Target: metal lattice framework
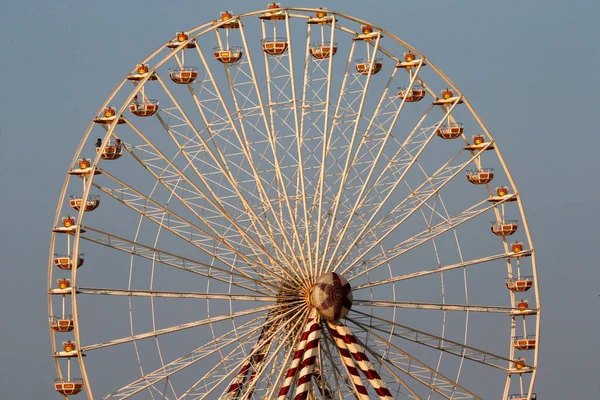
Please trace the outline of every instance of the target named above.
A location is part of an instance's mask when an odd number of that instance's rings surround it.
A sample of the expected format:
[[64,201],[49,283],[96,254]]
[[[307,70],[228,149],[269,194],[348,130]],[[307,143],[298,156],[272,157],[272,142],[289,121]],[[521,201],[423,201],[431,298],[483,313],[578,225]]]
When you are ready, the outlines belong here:
[[89,398],[214,399],[338,399],[353,398],[534,399],[540,332],[540,306],[535,254],[518,190],[492,136],[463,93],[424,55],[386,30],[345,14],[322,9],[284,8],[272,3],[268,9],[239,15],[224,11],[219,19],[180,33],[148,56],[111,93],[90,124],[77,149],[60,195],[51,242],[48,272],[50,331],[57,374],[55,389],[65,397],[81,393]]

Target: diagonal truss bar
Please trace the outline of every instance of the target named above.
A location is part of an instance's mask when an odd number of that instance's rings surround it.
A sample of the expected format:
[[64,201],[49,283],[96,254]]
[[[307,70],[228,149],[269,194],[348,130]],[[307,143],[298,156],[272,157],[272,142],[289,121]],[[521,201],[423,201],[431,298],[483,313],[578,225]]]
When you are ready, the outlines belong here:
[[370,324],[364,324],[353,318],[348,318],[348,320],[364,329],[370,330],[370,332],[378,331],[392,336],[416,343],[466,359],[506,371],[506,367],[500,364],[501,361],[509,363],[514,361],[508,358],[470,346],[419,330],[379,317],[353,309],[352,311],[361,316],[372,321]]
[[300,366],[308,338],[312,331],[317,329],[318,325],[314,324],[312,318],[309,318],[305,326],[290,365],[285,375],[285,378],[278,394],[277,400],[285,400],[298,371],[298,367]]
[[[204,140],[197,129],[179,104],[163,81],[159,78],[158,80],[162,87],[178,110],[185,122],[195,134],[203,148],[211,158],[214,164],[210,164],[212,168],[217,167],[218,169],[228,182],[242,204],[246,213],[251,216],[253,228],[256,232],[259,232],[258,227],[271,239],[271,244],[275,250],[285,258],[285,254],[279,247],[278,243],[255,212],[254,208],[242,193],[240,187],[231,173],[231,169],[227,166],[227,161],[220,150],[216,148],[217,153],[216,156],[212,151],[209,145]],[[193,161],[198,159],[197,157],[191,158],[190,154],[182,145],[171,132],[167,123],[158,115],[159,120],[174,142],[178,147],[198,177],[211,195],[213,200],[208,202],[217,204],[216,209],[242,234],[242,229],[234,219],[228,216],[226,209],[226,204],[212,189],[207,178],[198,169]],[[254,176],[259,188],[263,188],[258,175],[255,171]],[[238,135],[238,139],[243,149],[247,151],[247,147]],[[232,128],[234,126],[232,118],[227,111]],[[284,229],[281,225],[282,237],[285,239]],[[274,262],[274,258],[267,254],[271,262]],[[249,236],[241,235],[246,241]],[[286,268],[282,268],[283,273],[287,273]],[[196,44],[199,53],[201,54],[198,44]],[[212,143],[216,147],[216,142],[214,139]],[[210,133],[210,127],[207,123],[207,128]],[[250,162],[251,167],[253,168],[253,162]],[[258,245],[255,242],[251,245]],[[249,157],[248,152],[245,157]]]
[[497,313],[510,313],[519,309],[517,308],[502,306],[471,305],[461,304],[450,304],[414,302],[393,301],[379,300],[367,300],[353,299],[353,306],[374,307],[386,307],[410,309],[441,310],[439,311],[459,311]]
[[[208,212],[222,218],[230,224],[227,228],[232,227],[239,233],[241,240],[245,242],[253,253],[260,252],[274,264],[278,262],[271,255],[269,251],[262,246],[249,234],[252,230],[243,228],[233,219],[220,201],[211,199],[218,198],[204,178],[200,178],[210,194],[203,191],[181,170],[169,159],[139,130],[128,120],[129,127],[148,145],[135,147],[140,155],[128,148],[125,149],[168,190],[176,198],[206,226],[216,235],[219,235],[214,226],[216,221],[210,221],[201,214]],[[186,198],[176,192],[181,188],[182,181],[189,185],[187,191],[193,193],[191,197]],[[161,167],[153,163],[160,160],[167,166]],[[166,127],[169,134],[173,138],[173,132]],[[202,205],[196,204],[197,200],[203,200]],[[193,164],[186,156],[188,166]]]
[[298,378],[294,400],[305,400],[307,397],[311,388],[311,378],[313,374],[315,363],[317,356],[318,347],[321,335],[321,328],[318,316],[312,322],[306,342],[302,357],[302,361],[298,373]]
[[[196,43],[197,51],[206,70],[213,87],[213,91],[217,98],[222,109],[227,115],[220,118],[226,121],[227,125],[235,135],[239,143],[238,149],[242,151],[248,162],[248,166],[252,173],[253,179],[260,196],[261,203],[272,210],[272,206],[270,202],[259,173],[256,169],[244,130],[241,115],[238,108],[239,119],[241,128],[241,134],[234,122],[234,120],[221,94],[218,86],[202,52],[198,43]],[[271,243],[279,254],[291,265],[294,259],[290,259],[280,247],[273,234],[273,229],[266,217],[263,223],[255,213],[254,208],[244,197],[241,193],[242,187],[236,184],[236,180],[231,175],[231,169],[228,165],[227,156],[217,148],[220,162],[225,168],[221,168],[232,186],[236,191],[245,208],[246,212],[253,215],[253,224],[258,224],[266,235],[271,239]],[[220,136],[220,132],[216,132],[211,126],[206,116],[206,110],[203,108],[194,91],[190,89],[193,97],[207,129],[210,133],[212,138],[211,143],[217,146],[215,139]],[[280,221],[279,227],[284,244],[289,244],[286,239],[283,222]],[[229,70],[226,65],[226,71],[229,75]],[[212,110],[212,114],[216,114],[216,110]],[[233,90],[234,99],[236,103],[235,94]]]
[[[233,330],[201,346],[189,353],[150,373],[106,396],[105,399],[126,399],[147,388],[152,386],[161,381],[168,378],[178,372],[183,370],[204,359],[219,352],[230,345],[243,340],[257,333],[262,329],[264,322],[264,316],[259,316],[239,326],[237,330]],[[247,332],[240,334],[246,328]]]
[[244,316],[275,309],[280,306],[276,305],[269,305],[255,308],[248,310],[237,312],[231,314],[208,318],[171,327],[155,330],[118,339],[116,339],[106,342],[82,346],[80,351],[83,352],[99,349],[122,344],[172,333],[188,329],[218,322],[230,320]]
[[[347,151],[346,158],[340,179],[338,190],[333,202],[333,210],[329,225],[328,233],[325,239],[325,246],[321,258],[317,276],[319,276],[325,267],[329,246],[334,229],[339,206],[346,179],[347,179],[353,158],[353,151],[361,118],[362,118],[368,90],[370,85],[372,74],[369,73],[363,86],[359,104],[356,112],[356,116],[351,126],[353,125],[351,136]],[[373,53],[369,62],[369,69],[374,65],[381,38],[381,33],[376,37]],[[387,92],[391,79],[390,79],[383,93],[382,98]],[[320,242],[321,232],[317,231],[317,238]],[[334,124],[331,131],[330,136],[333,136]],[[327,219],[322,229],[326,229]],[[392,73],[392,77],[396,72],[395,68]],[[360,141],[356,154],[360,149]],[[341,94],[340,99],[344,96]],[[320,214],[318,217],[321,218]]]
[[[305,48],[305,58],[302,97],[302,111],[297,139],[298,153],[298,169],[297,174],[300,180],[297,195],[301,195],[305,230],[305,247],[311,269],[316,268],[316,260],[313,259],[311,233],[312,221],[310,217],[311,213],[309,209],[307,195],[307,184],[311,184],[310,177],[306,179],[305,167],[310,165],[309,161],[314,151],[318,151],[319,141],[324,149],[327,142],[326,132],[328,131],[331,94],[331,82],[334,54],[323,60],[314,59],[310,54],[312,24],[307,24],[307,34]],[[335,45],[336,17],[331,20],[330,39],[330,44]],[[318,142],[311,150],[306,144],[312,140]],[[323,118],[323,128],[320,130],[319,118]],[[314,139],[309,133],[317,131]],[[324,39],[324,26],[321,26],[322,34]],[[304,156],[304,150],[308,150],[308,155]],[[325,63],[327,68],[322,68]],[[312,121],[309,116],[313,117]]]
[[348,377],[350,378],[357,399],[364,400],[369,400],[369,395],[367,390],[363,383],[358,370],[352,358],[352,355],[342,337],[337,332],[334,326],[327,323],[327,327],[338,351],[341,360]]
[[[496,260],[509,258],[515,254],[511,252],[509,253],[502,253],[477,259],[462,262],[439,267],[432,269],[415,272],[397,276],[391,278],[380,280],[375,280],[367,283],[354,286],[352,290],[356,291],[362,289],[370,288],[378,286],[416,278],[444,272],[456,269],[482,264]],[[531,254],[531,250],[525,250],[519,253],[522,256],[526,256]]]
[[[379,356],[379,363],[388,363],[404,373],[447,399],[476,399],[481,400],[481,398],[449,378],[412,356],[364,325],[355,321],[351,321],[358,327],[368,333],[372,341],[378,340],[386,350],[387,356]],[[390,352],[390,348],[395,350],[397,353]],[[394,355],[396,360],[389,357]],[[369,348],[375,352],[373,346]],[[360,344],[365,347],[362,343]]]
[[[392,132],[406,103],[405,97],[402,99],[394,112],[387,129],[381,124],[376,123],[378,117],[384,115],[387,107],[382,107],[390,86],[395,76],[397,69],[394,70],[385,89],[375,112],[372,117],[355,154],[352,164],[354,166],[359,162],[358,155],[361,149],[367,142],[369,137],[373,135],[372,127],[375,126],[383,131],[384,135],[376,155],[370,164],[371,165],[358,194],[352,208],[348,214],[347,220],[337,236],[338,240],[331,254],[326,270],[330,269],[332,263],[335,259],[338,251],[345,237],[346,232],[351,225],[353,218],[357,213],[358,208],[365,200],[364,196],[368,195],[368,183],[370,182],[383,154],[389,140],[392,136]],[[414,135],[417,128],[422,124],[423,117],[405,141],[400,147],[405,150],[411,142],[411,138],[418,138],[418,135]],[[407,91],[411,90],[420,70],[423,64],[422,60],[417,67],[415,74],[411,77]],[[425,113],[426,117],[429,113],[431,107]],[[423,142],[424,147],[428,142]],[[396,94],[392,98],[397,99]],[[392,101],[390,105],[394,105],[394,101]],[[408,164],[406,168],[411,168]]]
[[[384,179],[393,179],[393,183],[383,198],[373,210],[367,210],[369,218],[355,237],[352,243],[347,246],[343,254],[332,270],[336,271],[357,243],[364,238],[365,232],[372,232],[377,227],[388,221],[395,223],[398,217],[394,218],[395,214],[399,214],[403,218],[400,223],[396,223],[383,237],[377,238],[368,251],[377,245],[386,235],[390,233],[402,222],[415,211],[419,208],[414,207],[406,217],[402,206],[416,199],[424,203],[456,175],[464,167],[451,165],[463,152],[458,153],[441,167],[430,177],[418,187],[424,192],[419,197],[417,190],[406,198],[389,213],[374,224],[372,223],[381,210],[415,164],[431,140],[435,136],[435,132],[443,122],[446,116],[440,120],[430,129],[424,129],[425,132],[419,132],[419,128],[431,109],[429,108],[407,139],[390,159],[384,170],[359,202],[360,206],[364,206],[368,195],[384,182]],[[424,140],[419,136],[429,130],[429,134]],[[434,183],[439,184],[437,190],[432,190]],[[466,167],[475,157],[474,155],[469,162],[463,163]],[[415,148],[409,148],[408,145],[416,145]]]
[[[346,268],[342,274],[347,274],[349,281],[358,277],[378,267],[419,246],[452,229],[454,229],[465,222],[470,220],[478,216],[495,207],[496,205],[490,205],[487,200],[483,200],[456,215],[424,231],[368,259],[364,260],[362,264],[358,265],[358,260],[353,261],[350,266]],[[418,208],[413,208],[410,213],[414,212]],[[384,238],[381,238],[378,243]]]
[[[291,205],[284,174],[282,168],[280,157],[277,153],[277,145],[282,146],[281,140],[275,137],[276,128],[275,123],[276,118],[291,131],[296,133],[300,132],[300,123],[298,115],[293,56],[292,42],[288,40],[287,61],[287,67],[283,61],[285,56],[280,57],[264,55],[264,59],[267,82],[268,110],[270,119],[267,134],[272,153],[276,176],[283,200],[286,205],[293,235],[293,240],[297,247],[299,262],[302,266],[305,278],[308,278],[310,273],[305,256],[298,223],[296,208]],[[285,23],[287,38],[291,38],[289,15],[286,11]],[[258,85],[254,85],[259,99],[259,104],[264,110]],[[276,75],[277,69],[283,69],[283,75]],[[294,123],[287,123],[291,113]],[[265,21],[261,23],[264,38]],[[264,118],[264,123],[267,124],[266,116],[263,112]],[[286,151],[287,155],[291,156],[291,152]],[[279,132],[278,138],[282,137],[281,132]],[[250,70],[254,77],[254,69]],[[280,115],[283,110],[285,115]],[[300,159],[295,161],[300,164]],[[283,96],[283,101],[279,98]]]
[[[356,391],[352,383],[348,378],[347,374],[345,374],[338,368],[338,364],[342,364],[342,360],[338,363],[336,361],[333,353],[330,347],[337,348],[334,339],[325,333],[329,330],[324,330],[323,334],[321,360],[321,365],[323,365],[323,359],[327,360],[331,368],[330,372],[334,379],[336,389],[337,387],[338,400],[343,400],[343,388],[347,388],[350,392],[350,394],[354,399],[360,400]],[[324,367],[323,369],[327,371]]]
[[[205,194],[181,171],[169,160],[138,131],[131,125],[130,125],[136,132],[151,148],[152,152],[145,148],[138,147],[137,150],[150,153],[152,157],[157,157],[165,162],[168,166],[159,174],[154,171],[154,166],[144,159],[128,149],[131,155],[145,168],[174,196],[180,201],[215,234],[219,235],[213,226],[215,222],[206,220],[198,211],[206,211],[206,207],[195,204],[198,199],[206,199]],[[269,251],[262,246],[237,224],[225,210],[220,210],[218,214],[236,227],[242,238],[250,247],[249,249],[253,254],[259,252],[267,257],[273,264],[278,266],[280,271],[295,280],[296,278],[284,267],[271,255]],[[184,198],[176,192],[182,179],[186,182],[194,189],[194,196],[188,199]],[[168,176],[163,176],[163,172],[169,172]],[[196,210],[193,206],[197,207],[200,210]]]
[[272,338],[266,339],[266,336],[274,329],[274,324],[269,321],[263,326],[256,342],[251,351],[254,355],[248,359],[246,363],[242,367],[230,385],[226,396],[229,397],[237,398],[242,390],[244,385],[248,377],[248,372],[253,371],[249,379],[251,384],[256,374],[256,370],[259,370],[262,366],[262,362],[270,346]]
[[[244,260],[253,272],[260,276],[263,280],[270,276],[264,273],[280,276],[261,262],[259,258],[260,254],[249,254],[238,250],[239,245],[235,243],[230,243],[226,235],[215,236],[153,200],[149,197],[134,189],[124,182],[102,169],[103,175],[122,186],[118,189],[111,189],[92,182],[93,186],[109,196],[127,206],[149,220],[178,237],[198,248],[208,255],[223,263],[240,275],[255,280],[246,272],[240,271],[240,267],[235,264],[238,259]],[[225,246],[230,252],[224,254],[212,250],[217,243]],[[256,259],[248,258],[255,255]]]
[[326,166],[328,154],[329,154],[333,128],[335,127],[335,122],[339,115],[340,105],[345,92],[347,91],[347,84],[350,68],[355,47],[357,41],[353,41],[350,49],[348,58],[339,96],[334,113],[333,120],[331,124],[331,128],[329,128],[329,104],[331,85],[331,80],[329,75],[328,83],[327,96],[323,134],[322,155],[316,192],[317,196],[313,199],[312,210],[317,205],[316,209],[317,213],[316,217],[317,221],[315,244],[315,261],[314,272],[317,273],[319,267],[320,255],[320,235],[322,231],[322,223],[324,192]]
[[273,302],[277,301],[277,296],[262,296],[241,294],[221,293],[212,293],[165,291],[159,291],[153,290],[149,291],[139,290],[128,290],[105,288],[76,287],[76,294],[95,295],[120,296],[135,297],[173,298],[179,298],[202,299],[211,300],[244,301]]
[[356,338],[349,329],[348,327],[340,323],[332,323],[328,321],[328,325],[332,333],[336,339],[341,339],[344,343],[346,347],[356,361],[360,369],[367,378],[378,396],[380,400],[388,400],[393,399],[392,395],[385,383],[381,378],[358,343]]
[[[144,258],[165,265],[190,272],[247,290],[264,295],[268,295],[264,292],[259,290],[255,287],[247,286],[248,283],[261,286],[272,293],[276,293],[280,289],[273,283],[243,276],[234,271],[230,271],[208,264],[184,257],[156,248],[138,243],[88,226],[85,226],[87,233],[79,235],[81,239],[109,247],[126,253]],[[93,237],[89,235],[93,232],[100,236],[98,237]]]
[[[248,45],[246,35],[242,24],[240,26],[240,34],[247,55],[249,71],[248,78],[249,76],[256,98],[256,110],[259,114],[257,116],[262,122],[264,129],[263,135],[265,136],[270,146],[273,157],[272,162],[275,169],[276,180],[281,184],[274,186],[283,188],[283,194],[278,193],[278,197],[282,197],[287,207],[290,217],[293,215],[292,210],[287,193],[285,184],[277,156],[274,134],[269,124],[261,94]],[[281,234],[281,238],[290,253],[291,261],[290,265],[294,265],[296,274],[299,274],[302,270],[300,265],[302,260],[298,260],[297,251],[287,235],[281,203],[279,213],[276,212],[271,201],[267,201],[267,206],[278,223]],[[255,171],[259,188],[263,193],[268,200],[267,192],[260,177],[258,171]],[[232,82],[227,68],[229,83],[232,94],[237,105],[237,93]],[[244,114],[238,105],[237,111],[240,116],[240,126],[244,127]],[[245,130],[241,130],[244,135],[244,140],[240,139],[240,143],[248,143]],[[250,168],[254,168],[254,162],[251,162]],[[260,132],[257,122],[256,130]],[[297,241],[296,245],[301,246]]]
[[[225,357],[201,378],[190,387],[180,398],[205,399],[235,373],[248,361],[248,359],[254,356],[258,349],[255,349],[246,355],[238,362],[234,361],[232,357],[239,357],[239,354],[232,352]],[[284,334],[277,348],[265,362],[268,366],[272,362],[282,347],[305,318],[306,310],[300,306],[293,309],[296,313],[291,317],[278,326],[277,330],[269,333],[265,340],[273,341],[276,336],[280,334],[287,328],[288,332]],[[219,373],[219,369],[233,362],[235,364],[228,366],[230,371],[220,376],[215,377],[213,381],[209,381],[215,375]],[[254,390],[255,385],[245,388],[247,392]],[[252,382],[256,384],[258,377]],[[259,372],[264,372],[264,369]]]

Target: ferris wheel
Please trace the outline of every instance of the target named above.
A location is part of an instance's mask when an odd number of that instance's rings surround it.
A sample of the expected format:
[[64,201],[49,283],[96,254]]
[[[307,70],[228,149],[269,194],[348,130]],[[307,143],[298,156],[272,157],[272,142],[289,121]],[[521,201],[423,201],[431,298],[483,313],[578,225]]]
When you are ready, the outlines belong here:
[[270,3],[267,9],[238,15],[226,10],[215,20],[177,34],[136,66],[99,107],[76,151],[59,198],[51,241],[48,274],[49,327],[57,376],[53,387],[64,397],[79,394],[88,398],[201,399],[534,399],[540,335],[540,303],[534,250],[519,193],[495,140],[464,95],[428,58],[390,32],[354,17],[324,9],[290,8]]

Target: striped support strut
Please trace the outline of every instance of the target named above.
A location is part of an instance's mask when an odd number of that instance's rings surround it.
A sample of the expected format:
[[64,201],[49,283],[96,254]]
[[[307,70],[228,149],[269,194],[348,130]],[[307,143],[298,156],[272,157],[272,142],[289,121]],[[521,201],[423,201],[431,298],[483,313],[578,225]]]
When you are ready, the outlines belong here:
[[312,376],[316,359],[321,332],[320,323],[316,318],[311,325],[305,347],[297,385],[294,400],[305,400],[307,397],[310,389]]
[[318,329],[318,324],[312,324],[313,318],[309,318],[306,324],[296,351],[292,360],[291,366],[288,370],[283,384],[279,392],[278,400],[285,400],[295,376],[301,361],[308,338],[312,331]]
[[253,380],[256,375],[257,370],[264,359],[268,347],[272,338],[270,337],[266,340],[264,340],[265,336],[269,334],[273,329],[273,324],[268,324],[263,327],[255,345],[253,347],[251,353],[252,355],[249,357],[247,362],[243,365],[227,391],[226,398],[233,399],[237,398],[242,387],[245,383],[247,375],[251,368],[253,369],[253,373],[250,378],[249,383]]
[[334,340],[345,368],[353,384],[357,398],[361,400],[368,400],[370,399],[366,388],[361,380],[359,372],[355,365],[350,351],[349,351],[343,338],[338,332],[334,323],[327,321],[328,329]]
[[349,350],[356,361],[360,369],[368,379],[380,400],[393,400],[393,396],[380,376],[373,366],[357,341],[356,337],[352,333],[346,325],[339,323],[335,326],[336,331],[342,338],[348,350]]
[[[270,338],[261,348],[255,355],[255,361],[253,371],[248,381],[247,385],[251,386],[263,364],[263,362],[269,350],[271,343]],[[253,390],[252,388],[246,396],[247,400],[248,399],[252,398]]]
[[315,369],[312,375],[315,380],[316,384],[320,391],[323,398],[323,399],[328,400],[332,400],[334,399],[334,395],[329,386],[326,382],[323,382],[322,376],[319,370]]

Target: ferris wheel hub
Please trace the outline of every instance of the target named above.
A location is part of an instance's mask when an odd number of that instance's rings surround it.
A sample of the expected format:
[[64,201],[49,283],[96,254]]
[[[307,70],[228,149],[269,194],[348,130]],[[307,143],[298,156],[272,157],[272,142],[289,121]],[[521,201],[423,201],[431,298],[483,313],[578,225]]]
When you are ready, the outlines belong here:
[[312,289],[310,295],[310,303],[317,311],[322,318],[332,321],[336,321],[346,316],[351,309],[353,300],[352,289],[348,281],[342,276],[334,272],[330,272],[320,276],[317,280]]

